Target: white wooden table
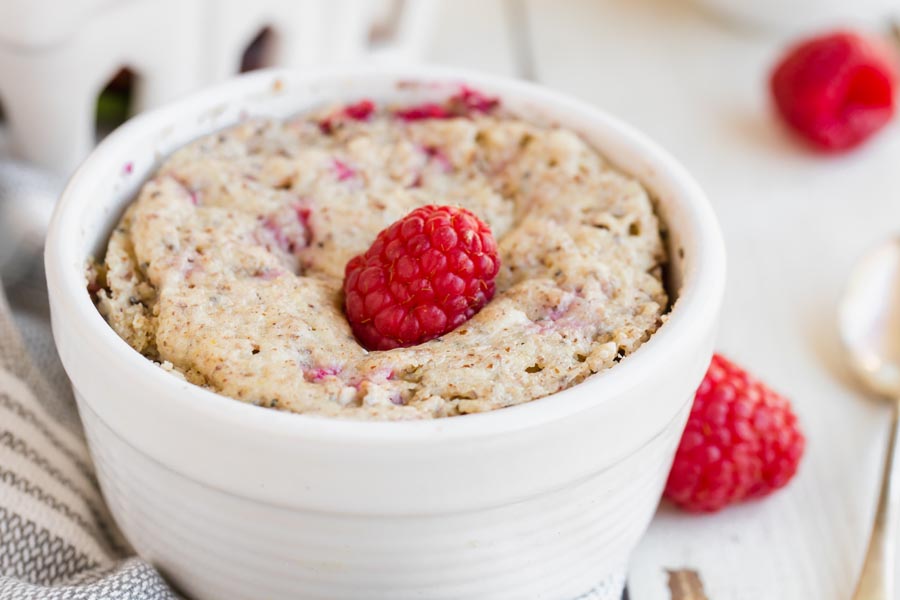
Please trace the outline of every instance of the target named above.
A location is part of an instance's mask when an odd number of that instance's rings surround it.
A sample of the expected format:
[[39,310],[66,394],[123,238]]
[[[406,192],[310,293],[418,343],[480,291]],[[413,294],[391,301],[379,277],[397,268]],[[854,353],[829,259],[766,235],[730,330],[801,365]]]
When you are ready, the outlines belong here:
[[[834,330],[834,308],[848,270],[865,248],[900,229],[900,124],[896,121],[870,145],[843,157],[823,157],[809,153],[787,136],[771,116],[766,87],[768,70],[786,40],[736,30],[697,10],[686,0],[523,0],[528,28],[524,41],[532,50],[535,80],[601,106],[645,131],[678,157],[703,185],[718,212],[727,244],[730,274],[718,347],[792,399],[808,438],[808,448],[798,476],[788,488],[764,500],[731,508],[715,515],[688,515],[664,505],[634,556],[629,577],[630,600],[668,600],[666,569],[696,568],[711,600],[842,600],[850,597],[862,559],[873,512],[882,453],[886,442],[887,410],[863,397],[850,380]],[[510,75],[528,74],[516,57],[516,37],[507,4],[480,0],[445,2],[431,60]]]
[[[430,60],[508,75],[532,76],[539,82],[597,104],[644,130],[680,159],[703,185],[719,214],[729,254],[729,280],[718,347],[793,399],[808,438],[808,449],[797,478],[786,489],[766,499],[728,509],[716,515],[689,515],[663,505],[632,560],[629,581],[630,600],[668,600],[667,569],[690,568],[699,572],[710,600],[844,600],[850,597],[861,562],[873,512],[887,429],[887,409],[864,398],[850,381],[834,331],[834,306],[852,261],[870,245],[900,229],[900,118],[872,143],[845,157],[821,157],[803,150],[782,131],[770,113],[766,88],[767,72],[786,40],[734,30],[693,8],[687,0],[445,0],[430,53]],[[522,48],[530,51],[531,60],[522,60]]]

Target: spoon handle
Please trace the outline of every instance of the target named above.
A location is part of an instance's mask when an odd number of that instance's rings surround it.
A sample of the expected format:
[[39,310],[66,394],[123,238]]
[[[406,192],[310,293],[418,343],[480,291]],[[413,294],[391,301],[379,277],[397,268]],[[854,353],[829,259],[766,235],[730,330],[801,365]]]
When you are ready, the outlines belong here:
[[889,442],[885,459],[881,487],[875,519],[863,568],[852,600],[893,600],[894,556],[897,494],[899,490],[894,467],[894,461],[898,445],[898,419],[900,419],[900,397],[892,403],[892,415]]

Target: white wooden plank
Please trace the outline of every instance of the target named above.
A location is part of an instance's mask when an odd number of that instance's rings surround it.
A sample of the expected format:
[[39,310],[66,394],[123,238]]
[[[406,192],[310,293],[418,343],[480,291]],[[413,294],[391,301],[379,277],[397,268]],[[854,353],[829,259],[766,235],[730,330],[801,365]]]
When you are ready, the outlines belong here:
[[833,309],[852,260],[878,239],[895,232],[900,221],[900,127],[895,123],[871,145],[844,157],[820,157],[803,150],[787,137],[770,115],[765,78],[784,41],[733,31],[677,0],[576,0],[560,4],[533,0],[529,6],[539,81],[594,102],[640,127],[680,158],[699,180],[712,199],[722,223],[729,254],[729,280],[719,347],[793,399],[810,441],[800,474],[789,488],[765,500],[734,508],[712,516],[691,516],[664,505],[634,557],[630,578],[631,600],[667,599],[665,568],[691,567],[701,572],[709,597],[717,600],[840,599],[849,597],[860,564],[871,519],[886,430],[886,410],[865,400],[849,382],[833,326]]

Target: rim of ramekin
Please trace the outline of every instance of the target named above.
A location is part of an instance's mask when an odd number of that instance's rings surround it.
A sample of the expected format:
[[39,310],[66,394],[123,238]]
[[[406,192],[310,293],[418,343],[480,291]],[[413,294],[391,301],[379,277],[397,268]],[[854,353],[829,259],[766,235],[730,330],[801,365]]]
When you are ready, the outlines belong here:
[[[594,106],[542,86],[510,78],[446,67],[375,67],[370,65],[307,69],[300,73],[286,69],[269,69],[241,75],[131,119],[105,138],[73,174],[62,194],[49,229],[45,254],[46,271],[51,295],[60,293],[66,313],[58,317],[69,319],[107,369],[122,369],[138,384],[157,388],[156,402],[178,402],[178,411],[241,428],[322,439],[396,443],[477,437],[530,428],[565,418],[620,396],[640,381],[655,364],[663,364],[681,349],[696,347],[694,342],[706,333],[717,317],[724,292],[725,274],[724,244],[715,215],[703,191],[685,168],[645,134]],[[681,289],[665,323],[644,344],[614,367],[588,377],[585,381],[540,399],[492,411],[437,419],[398,421],[369,421],[296,414],[252,405],[185,382],[160,368],[118,336],[96,309],[86,289],[85,275],[67,258],[78,248],[76,233],[79,211],[90,210],[90,199],[79,191],[94,177],[115,177],[122,169],[120,146],[133,137],[161,131],[172,123],[179,112],[193,105],[214,106],[256,93],[280,78],[291,77],[292,83],[324,85],[358,75],[372,77],[374,71],[385,80],[484,85],[504,96],[525,96],[536,106],[550,106],[553,113],[566,110],[582,114],[585,122],[595,122],[635,149],[653,168],[666,173],[679,205],[688,208],[694,236],[691,261],[683,274]],[[89,403],[102,416],[89,397],[82,400]],[[581,393],[591,387],[593,393]]]

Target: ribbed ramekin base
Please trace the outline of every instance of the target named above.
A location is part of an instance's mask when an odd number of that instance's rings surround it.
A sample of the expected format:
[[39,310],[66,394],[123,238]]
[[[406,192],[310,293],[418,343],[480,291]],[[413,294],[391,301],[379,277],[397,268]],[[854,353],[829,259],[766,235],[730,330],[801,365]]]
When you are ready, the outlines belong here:
[[[668,428],[630,456],[585,480],[504,506],[449,514],[401,516],[329,513],[269,505],[222,491],[191,480],[141,453],[107,427],[79,397],[81,413],[103,491],[119,525],[140,555],[157,566],[174,585],[195,600],[369,599],[490,600],[546,599],[551,600],[620,600],[627,558],[652,518],[686,414],[687,404]],[[285,477],[303,477],[303,473],[285,473]]]

